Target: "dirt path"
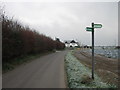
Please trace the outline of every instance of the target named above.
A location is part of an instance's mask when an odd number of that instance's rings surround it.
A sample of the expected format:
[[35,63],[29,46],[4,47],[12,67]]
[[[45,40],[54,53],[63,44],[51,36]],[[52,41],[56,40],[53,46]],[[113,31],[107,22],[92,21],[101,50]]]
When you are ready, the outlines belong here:
[[[112,84],[116,84],[117,86],[118,80],[118,60],[116,59],[107,58],[103,56],[97,55],[95,55],[95,70],[96,72],[103,80],[104,81]],[[92,61],[91,60],[91,54],[87,52],[79,51],[81,50],[76,50],[74,53],[75,56],[85,65],[90,68],[91,68]]]
[[26,64],[27,65],[22,65],[19,67],[15,69],[14,70],[7,73],[3,74],[3,88],[63,88],[67,87],[65,85],[64,68],[64,57],[67,52],[68,51],[58,51],[60,52],[53,53],[42,57],[35,60],[31,62]]

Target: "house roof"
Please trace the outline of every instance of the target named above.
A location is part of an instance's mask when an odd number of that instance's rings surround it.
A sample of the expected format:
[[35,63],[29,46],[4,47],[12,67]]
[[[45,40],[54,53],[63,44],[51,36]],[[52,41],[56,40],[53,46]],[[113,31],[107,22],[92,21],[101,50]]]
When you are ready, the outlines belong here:
[[66,40],[65,43],[67,44],[74,43],[78,43],[74,40]]
[[76,43],[73,39],[70,43]]

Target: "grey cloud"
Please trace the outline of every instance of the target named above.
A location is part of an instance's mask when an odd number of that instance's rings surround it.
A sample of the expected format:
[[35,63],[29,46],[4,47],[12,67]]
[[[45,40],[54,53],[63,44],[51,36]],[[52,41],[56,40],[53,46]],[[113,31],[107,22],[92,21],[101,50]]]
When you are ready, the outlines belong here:
[[66,3],[61,2],[57,3],[53,2],[47,3],[28,3],[22,2],[24,3],[5,3],[6,7],[6,11],[10,16],[14,15],[15,17],[16,18],[22,22],[25,23],[29,24],[30,26],[31,27],[35,29],[41,33],[45,34],[52,37],[53,38],[58,37],[63,40],[62,41],[70,39],[75,39],[85,44],[90,45],[91,45],[91,36],[90,32],[86,32],[85,29],[86,26],[91,26],[91,22],[100,23],[104,24],[103,25],[103,28],[95,30],[95,45],[115,45],[115,41],[118,41],[118,9],[117,2],[104,2],[100,3],[94,2],[88,2],[84,3],[80,2],[64,2]]

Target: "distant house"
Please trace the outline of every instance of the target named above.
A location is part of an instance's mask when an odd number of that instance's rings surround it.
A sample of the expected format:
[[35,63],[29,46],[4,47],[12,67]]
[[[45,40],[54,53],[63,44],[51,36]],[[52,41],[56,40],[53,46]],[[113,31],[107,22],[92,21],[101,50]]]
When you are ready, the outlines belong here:
[[67,41],[65,41],[65,46],[68,47],[78,47],[79,45],[77,44],[79,43],[73,40],[69,41],[71,40]]

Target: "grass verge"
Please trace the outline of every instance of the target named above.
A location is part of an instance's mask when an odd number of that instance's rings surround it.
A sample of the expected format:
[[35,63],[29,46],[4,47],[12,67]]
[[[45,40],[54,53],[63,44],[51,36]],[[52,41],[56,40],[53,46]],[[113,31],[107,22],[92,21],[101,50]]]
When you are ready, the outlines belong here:
[[75,58],[72,54],[72,52],[68,52],[68,53],[65,58],[65,66],[67,75],[68,83],[68,87],[71,88],[115,88],[117,87],[113,85],[107,84],[103,82],[102,81],[98,76],[95,72],[95,79],[93,79],[95,80],[91,79],[91,70],[87,67],[86,67],[81,63],[79,63],[81,62],[76,59],[78,58]]
[[[119,80],[118,73],[118,60],[116,59],[112,59],[101,56],[100,56],[96,54],[95,57],[95,69],[94,67],[96,74],[97,72],[97,74],[102,80],[104,82],[109,84],[118,86],[118,78]],[[88,52],[87,52],[80,50],[75,50],[74,49],[73,54],[82,64],[91,69],[93,67],[91,66],[92,64],[91,54]]]

